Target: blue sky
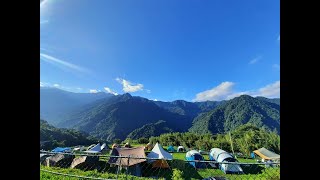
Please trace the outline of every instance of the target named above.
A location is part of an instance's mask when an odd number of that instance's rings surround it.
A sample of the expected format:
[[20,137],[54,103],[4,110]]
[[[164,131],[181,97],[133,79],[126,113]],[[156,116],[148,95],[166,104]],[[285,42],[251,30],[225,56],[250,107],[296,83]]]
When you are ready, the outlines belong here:
[[116,94],[121,94],[128,92],[135,96],[141,96],[153,100],[170,101],[180,99],[191,101],[222,100],[231,98],[244,94],[255,96],[280,97],[280,13],[279,0],[258,1],[254,0],[201,0],[130,0],[126,1],[104,0],[46,0],[40,4],[40,86],[51,86],[74,92],[89,92],[93,93],[101,91]]

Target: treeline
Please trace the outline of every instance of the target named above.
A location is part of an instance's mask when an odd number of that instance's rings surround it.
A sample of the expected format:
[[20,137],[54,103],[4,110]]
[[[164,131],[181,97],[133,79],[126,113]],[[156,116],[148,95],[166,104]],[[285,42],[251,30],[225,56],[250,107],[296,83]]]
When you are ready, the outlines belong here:
[[190,149],[196,149],[209,151],[213,147],[220,148],[228,152],[232,152],[232,146],[234,152],[241,152],[244,156],[249,156],[252,151],[263,147],[280,154],[280,137],[276,131],[271,131],[264,128],[259,128],[251,124],[245,124],[237,128],[229,133],[223,134],[211,135],[213,134],[199,134],[187,132],[185,133],[168,133],[155,137],[150,137],[148,142],[146,138],[141,138],[131,142],[144,143],[149,142],[153,144],[157,142],[165,146],[174,145],[172,146],[177,146],[181,145]]
[[57,128],[49,124],[44,120],[40,120],[40,148],[46,150],[50,150],[56,147],[66,147],[80,145],[89,145],[97,142],[97,140],[96,139],[91,137],[87,134],[76,130],[71,129],[67,129]]

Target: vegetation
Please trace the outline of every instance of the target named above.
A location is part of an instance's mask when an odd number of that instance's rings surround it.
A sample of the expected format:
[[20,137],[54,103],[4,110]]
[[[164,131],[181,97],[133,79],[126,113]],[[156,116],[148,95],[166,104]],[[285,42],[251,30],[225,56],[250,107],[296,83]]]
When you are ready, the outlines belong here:
[[212,133],[213,134],[228,132],[230,130],[232,130],[241,125],[249,123],[253,124],[259,127],[263,127],[267,128],[271,130],[275,129],[280,133],[280,105],[273,103],[246,95],[242,95],[242,96],[232,99],[218,106],[214,109],[209,112],[200,114],[199,116],[194,119],[193,124],[189,131],[202,134]]
[[[276,153],[280,153],[280,137],[277,133],[264,128],[260,128],[254,125],[250,124],[246,124],[240,126],[234,130],[230,131],[233,148],[235,152],[240,152],[246,156],[250,156],[250,152],[259,148],[264,147],[273,151]],[[157,137],[152,137],[148,139],[152,143],[158,142],[163,145],[166,146],[172,145],[176,147],[180,145],[190,149],[196,149],[208,151],[213,147],[217,147],[229,152],[232,152],[230,138],[229,134],[219,134],[215,135],[209,134],[199,134],[188,132],[184,133],[172,133],[162,134]]]
[[64,129],[56,128],[48,123],[47,121],[43,120],[40,119],[40,143],[42,142],[40,149],[41,148],[42,149],[49,150],[59,146],[61,147],[81,145],[89,145],[97,142],[98,141],[91,137],[88,137],[88,134],[76,130],[70,129]]
[[136,139],[141,137],[148,138],[152,136],[158,136],[163,133],[169,133],[174,131],[167,126],[169,126],[167,122],[166,124],[166,121],[161,120],[155,123],[150,123],[143,126],[142,127],[135,130],[130,133],[127,137],[128,138],[132,139]]

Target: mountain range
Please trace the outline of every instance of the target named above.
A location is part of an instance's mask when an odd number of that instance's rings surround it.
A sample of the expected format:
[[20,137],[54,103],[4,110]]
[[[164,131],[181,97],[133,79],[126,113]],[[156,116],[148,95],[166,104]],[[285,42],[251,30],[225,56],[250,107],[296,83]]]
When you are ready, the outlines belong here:
[[116,96],[111,94],[103,93],[74,93],[52,88],[40,88],[40,116],[51,124],[61,128],[70,128],[79,130],[88,133],[92,136],[100,139],[109,141],[117,138],[122,139],[129,138],[136,139],[142,137],[146,137],[157,136],[163,133],[172,132],[187,132],[187,131],[199,133],[222,133],[233,129],[240,125],[249,123],[272,130],[275,129],[280,133],[280,98],[271,99],[263,97],[253,97],[246,95],[239,96],[230,100],[220,101],[190,102],[182,100],[178,100],[170,102],[156,101],[150,100],[142,97],[132,96],[128,93]]

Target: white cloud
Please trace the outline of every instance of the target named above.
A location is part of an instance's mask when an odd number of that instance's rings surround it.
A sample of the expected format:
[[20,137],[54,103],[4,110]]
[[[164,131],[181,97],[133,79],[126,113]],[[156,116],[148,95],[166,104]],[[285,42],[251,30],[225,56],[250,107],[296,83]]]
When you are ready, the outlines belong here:
[[254,64],[261,60],[262,56],[259,56],[253,59],[249,62],[250,66],[252,64]]
[[47,20],[42,20],[44,21],[40,21],[40,24],[44,24],[50,22]]
[[280,40],[280,34],[277,39],[279,42]]
[[55,84],[52,86],[56,87],[60,87],[60,85],[59,84]]
[[156,99],[154,99],[154,101],[159,101]]
[[84,72],[88,73],[90,71],[88,70],[87,69],[76,65],[65,61],[54,57],[46,54],[44,53],[40,53],[40,59],[45,61],[57,63],[64,66],[74,70],[76,70],[80,72]]
[[278,64],[273,64],[273,66],[272,67],[277,70],[280,70],[280,65]]
[[96,93],[100,92],[100,90],[92,89],[90,89],[89,92],[92,93]]
[[131,92],[142,91],[143,89],[143,84],[137,84],[131,83],[131,82],[121,78],[116,78],[117,81],[121,84],[122,84],[123,88],[123,91],[126,92]]
[[148,89],[144,90],[148,93],[151,93],[151,90]]
[[257,96],[261,96],[269,98],[275,98],[280,97],[280,81],[276,81],[276,82],[267,85],[257,90],[249,91],[236,92],[233,90],[234,84],[233,82],[224,82],[217,86],[209,90],[198,93],[193,101],[199,101],[197,102],[206,101],[215,101],[228,100],[245,94],[248,95],[255,97]]
[[114,91],[107,87],[104,87],[105,91],[106,91],[111,94],[116,95],[118,95],[118,93]]
[[259,89],[257,94],[252,96],[260,96],[272,98],[280,97],[280,81],[275,81],[277,82],[267,85],[266,86]]
[[226,81],[227,82],[222,82],[221,84],[217,86],[212,88],[212,89],[201,92],[197,94],[195,99],[192,101],[208,101],[206,100],[217,101],[224,100],[225,98],[231,94],[232,94],[232,89],[235,83]]
[[46,85],[42,82],[40,82],[40,87],[44,87]]
[[78,90],[82,90],[82,88],[78,87],[79,88],[75,88]]

